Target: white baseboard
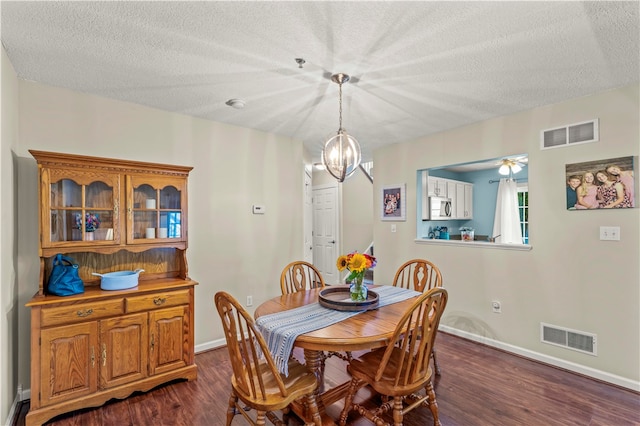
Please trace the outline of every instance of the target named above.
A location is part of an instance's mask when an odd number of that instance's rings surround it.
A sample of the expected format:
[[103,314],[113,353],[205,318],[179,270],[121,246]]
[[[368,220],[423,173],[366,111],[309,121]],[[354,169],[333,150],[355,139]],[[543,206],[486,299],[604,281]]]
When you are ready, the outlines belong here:
[[18,406],[20,402],[20,397],[19,393],[16,393],[16,395],[12,404],[9,411],[7,418],[3,424],[7,426],[12,425],[13,423],[14,417],[16,414]]
[[640,382],[636,381],[571,362],[519,347],[482,336],[477,335],[453,328],[440,324],[439,329],[444,332],[477,342],[531,359],[574,372],[606,382],[638,392],[640,392]]
[[226,339],[222,338],[224,339],[219,339],[201,344],[195,346],[194,350],[196,354],[200,352],[203,352],[209,350],[218,348],[226,345]]
[[24,390],[19,387],[17,391],[13,402],[10,408],[7,418],[3,424],[7,426],[13,424],[14,416],[18,415],[17,411],[20,404],[23,401],[30,399],[30,390]]

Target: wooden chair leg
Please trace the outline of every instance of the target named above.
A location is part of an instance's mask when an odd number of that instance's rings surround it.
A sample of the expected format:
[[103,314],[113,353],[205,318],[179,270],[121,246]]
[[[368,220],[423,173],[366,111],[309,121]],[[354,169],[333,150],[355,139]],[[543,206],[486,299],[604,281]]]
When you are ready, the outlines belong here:
[[230,426],[234,417],[236,413],[236,406],[238,399],[238,398],[233,391],[232,392],[229,398],[227,414],[226,426]]
[[307,413],[310,413],[313,421],[312,423],[305,423],[305,426],[322,426],[322,421],[317,403],[315,394],[311,394],[306,397],[307,409]]
[[256,423],[257,426],[262,426],[266,425],[266,411],[262,410],[257,410],[257,414]]
[[431,355],[432,358],[434,363],[435,374],[439,376],[441,375],[441,370],[439,365],[437,361],[436,353],[435,349],[433,349]]
[[270,411],[266,411],[266,416],[274,426],[284,426],[288,425],[288,420],[287,423],[284,422],[279,418],[277,416],[274,412]]
[[345,426],[348,415],[352,408],[353,399],[356,393],[359,388],[359,380],[354,378],[351,382],[348,391],[346,398],[345,396],[345,401],[343,409],[340,416],[339,423],[340,426]]
[[441,426],[441,422],[439,420],[438,408],[437,404],[436,397],[432,382],[430,379],[425,388],[426,393],[428,397],[429,408],[433,416],[434,420],[434,426]]
[[395,396],[394,398],[393,409],[393,413],[394,425],[398,425],[401,426],[403,423],[403,397],[401,396]]

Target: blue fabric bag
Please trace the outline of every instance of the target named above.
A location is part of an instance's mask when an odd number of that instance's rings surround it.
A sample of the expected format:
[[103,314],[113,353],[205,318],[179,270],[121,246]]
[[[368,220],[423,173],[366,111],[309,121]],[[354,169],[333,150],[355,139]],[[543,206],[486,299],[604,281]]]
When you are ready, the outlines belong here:
[[49,278],[47,287],[48,293],[59,296],[66,296],[83,293],[84,291],[84,282],[79,278],[78,266],[73,259],[70,258],[61,254],[57,254],[53,261],[53,267]]

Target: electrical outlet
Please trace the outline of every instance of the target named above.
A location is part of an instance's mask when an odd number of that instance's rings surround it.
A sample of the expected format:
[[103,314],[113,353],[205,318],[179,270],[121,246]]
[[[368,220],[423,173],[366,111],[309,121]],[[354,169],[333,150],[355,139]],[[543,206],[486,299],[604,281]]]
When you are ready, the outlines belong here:
[[501,313],[501,303],[498,301],[492,301],[492,311],[495,313]]
[[246,306],[249,307],[251,307],[253,304],[252,296],[247,296],[246,302]]

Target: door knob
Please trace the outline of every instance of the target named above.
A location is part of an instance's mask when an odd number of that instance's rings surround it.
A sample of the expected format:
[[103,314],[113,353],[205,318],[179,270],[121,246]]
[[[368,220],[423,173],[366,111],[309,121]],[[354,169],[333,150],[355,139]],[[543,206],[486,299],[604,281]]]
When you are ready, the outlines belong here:
[[335,240],[333,240],[329,242],[332,244],[335,244]]

